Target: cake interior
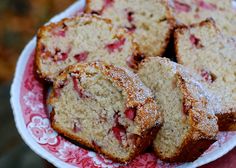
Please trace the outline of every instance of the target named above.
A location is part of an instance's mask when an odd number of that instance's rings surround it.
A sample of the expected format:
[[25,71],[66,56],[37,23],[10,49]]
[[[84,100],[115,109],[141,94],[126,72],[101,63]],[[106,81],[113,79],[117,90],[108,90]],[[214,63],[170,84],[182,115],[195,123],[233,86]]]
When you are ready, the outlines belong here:
[[90,67],[79,73],[74,73],[68,74],[67,78],[62,87],[58,91],[58,101],[53,105],[55,113],[53,120],[57,128],[59,128],[67,132],[78,140],[83,144],[85,142],[91,146],[100,149],[104,152],[115,157],[122,158],[128,158],[134,149],[133,139],[136,135],[138,129],[134,120],[136,112],[134,108],[126,107],[127,96],[125,92],[113,83],[98,70]]
[[124,27],[128,29],[134,36],[135,42],[137,42],[140,48],[140,51],[144,52],[146,56],[160,55],[164,52],[162,48],[164,48],[168,42],[166,40],[168,39],[170,30],[170,24],[167,18],[168,14],[167,9],[164,2],[153,0],[115,0],[111,1],[97,0],[90,0],[89,4],[90,12],[96,13],[101,15],[106,18],[110,18],[115,26],[120,27]]
[[39,43],[40,61],[39,63],[41,71],[51,77],[55,77],[64,69],[69,65],[81,62],[89,62],[97,60],[100,60],[120,66],[124,66],[128,67],[126,62],[128,57],[132,55],[134,50],[131,38],[127,33],[126,36],[124,30],[118,29],[113,29],[112,25],[101,19],[95,17],[83,16],[73,19],[67,20],[62,23],[57,24],[51,27],[49,26],[40,31],[42,32]]

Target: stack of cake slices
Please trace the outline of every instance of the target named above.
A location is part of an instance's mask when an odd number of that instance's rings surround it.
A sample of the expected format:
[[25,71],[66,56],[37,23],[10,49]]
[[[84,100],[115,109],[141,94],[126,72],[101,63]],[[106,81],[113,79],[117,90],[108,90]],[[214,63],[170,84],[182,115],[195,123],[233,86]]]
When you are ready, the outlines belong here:
[[[57,23],[51,23],[38,29],[37,44],[35,57],[36,71],[39,77],[53,86],[47,103],[52,106],[52,112],[50,113],[51,125],[57,132],[99,153],[116,162],[127,163],[143,152],[151,146],[158,159],[168,162],[190,162],[196,159],[216,141],[218,131],[225,131],[236,130],[236,57],[235,53],[236,47],[236,40],[229,36],[235,33],[235,12],[228,0],[224,2],[208,0],[197,0],[193,1],[177,0],[170,1],[162,0],[88,0],[84,13],[78,16],[64,19]],[[167,58],[163,58],[163,53],[172,48],[168,47],[169,39],[174,39],[174,44],[177,62],[171,61]],[[205,20],[205,15],[213,18]]]

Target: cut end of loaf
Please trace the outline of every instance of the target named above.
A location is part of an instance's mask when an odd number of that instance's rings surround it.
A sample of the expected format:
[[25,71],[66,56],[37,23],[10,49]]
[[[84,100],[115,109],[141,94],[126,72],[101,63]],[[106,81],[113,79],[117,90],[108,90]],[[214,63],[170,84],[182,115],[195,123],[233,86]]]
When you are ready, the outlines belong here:
[[112,160],[120,162],[127,162],[133,158],[139,153],[143,151],[152,141],[155,135],[162,123],[162,116],[155,102],[149,89],[145,87],[137,77],[133,73],[126,70],[102,63],[97,62],[89,64],[78,64],[70,67],[62,74],[58,78],[54,84],[53,91],[51,95],[50,102],[53,107],[54,111],[52,118],[52,124],[54,129],[68,137],[81,143],[105,155]]
[[89,62],[98,60],[103,61],[123,67],[130,68],[129,66],[132,62],[128,61],[130,57],[134,57],[139,54],[137,48],[130,35],[124,29],[118,28],[114,28],[110,22],[110,20],[104,19],[98,16],[85,14],[77,17],[65,19],[57,23],[52,23],[41,28],[38,33],[37,39],[36,60],[37,70],[41,77],[46,79],[50,81],[54,81],[57,76],[68,66],[77,63]]
[[[216,97],[215,105],[216,113],[219,117],[219,122],[220,130],[225,131],[229,127],[235,127],[236,123],[235,112],[236,106],[235,107],[236,97],[236,75],[236,55],[235,57],[236,42],[233,38],[229,38],[223,35],[216,26],[212,20],[208,20],[195,24],[189,27],[182,27],[178,28],[175,32],[175,44],[178,62],[191,69],[195,71],[202,79],[206,86]],[[229,118],[229,114],[232,118]]]
[[[183,67],[163,58],[149,58],[142,63],[138,72],[138,74],[145,85],[149,87],[154,92],[156,99],[164,114],[164,122],[163,126],[158,133],[153,143],[154,150],[159,158],[165,161],[178,162],[192,161],[198,157],[214,142],[218,131],[217,120],[213,113],[213,109],[210,105],[210,98],[207,94],[207,91],[203,90],[201,84],[196,81],[191,76]],[[192,151],[189,157],[184,157],[187,149]],[[198,146],[201,152],[194,150],[194,145]]]
[[134,37],[135,42],[139,45],[140,50],[147,56],[151,56],[162,55],[169,41],[170,34],[171,34],[174,23],[168,7],[166,2],[161,0],[155,1],[157,0],[148,0],[150,1],[142,0],[129,1],[125,0],[114,0],[110,1],[96,0],[88,0],[87,5],[85,10],[87,13],[91,13],[99,15],[103,17],[111,19],[113,23],[116,27],[122,27],[127,29]]

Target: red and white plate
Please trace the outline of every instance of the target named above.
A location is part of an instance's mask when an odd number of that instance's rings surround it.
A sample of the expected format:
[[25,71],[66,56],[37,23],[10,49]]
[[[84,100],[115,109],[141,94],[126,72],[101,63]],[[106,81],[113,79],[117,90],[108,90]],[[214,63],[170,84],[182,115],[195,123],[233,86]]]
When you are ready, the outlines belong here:
[[[11,104],[13,109],[16,125],[19,132],[26,144],[36,153],[57,167],[102,167],[130,167],[134,168],[148,167],[152,168],[157,167],[190,167],[196,167],[210,162],[222,156],[236,146],[236,132],[221,132],[218,136],[218,141],[213,144],[203,155],[193,162],[189,163],[175,164],[171,164],[165,163],[156,158],[153,153],[146,153],[139,156],[129,163],[130,164],[124,165],[118,164],[106,159],[101,155],[74,145],[59,135],[51,128],[49,120],[47,108],[45,102],[47,90],[35,77],[34,68],[34,54],[36,43],[36,37],[34,37],[28,44],[23,51],[18,61],[14,79],[11,89]],[[81,12],[85,4],[85,0],[80,0],[71,6],[62,13],[52,18],[50,22],[55,22],[61,20],[62,18],[74,16]]]

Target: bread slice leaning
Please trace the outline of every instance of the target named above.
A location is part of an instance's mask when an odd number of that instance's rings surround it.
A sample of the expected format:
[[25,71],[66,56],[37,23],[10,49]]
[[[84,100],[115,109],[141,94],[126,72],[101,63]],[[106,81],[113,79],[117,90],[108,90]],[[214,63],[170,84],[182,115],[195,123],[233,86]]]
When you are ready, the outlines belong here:
[[109,19],[104,19],[98,16],[88,15],[83,14],[83,15],[72,18],[68,18],[61,21],[57,23],[53,23],[44,26],[39,29],[37,37],[36,59],[37,71],[41,78],[45,79],[51,82],[68,66],[76,63],[96,61],[98,60],[103,61],[128,68],[133,63],[129,60],[135,60],[134,56],[139,54],[137,50],[136,46],[132,39],[131,35],[128,34],[125,29],[117,29],[113,27]]
[[105,18],[111,19],[113,23],[116,27],[122,27],[127,29],[134,37],[135,42],[138,44],[139,48],[144,54],[146,56],[162,56],[169,41],[169,39],[173,29],[174,23],[167,4],[166,0],[87,0],[85,12],[99,15]]
[[135,157],[149,146],[163,122],[163,116],[154,100],[153,95],[149,89],[143,85],[139,78],[130,71],[100,62],[93,63],[83,63],[71,66],[60,75],[54,83],[52,92],[49,101],[53,108],[51,115],[51,123],[53,128],[58,132],[88,147],[89,147],[115,161],[126,163]]
[[218,96],[218,100],[215,105],[217,108],[216,114],[218,118],[219,129],[223,131],[236,130],[236,53],[235,55],[236,47],[236,39],[230,38],[223,35],[216,26],[214,21],[212,19],[208,19],[208,20],[200,22],[189,27],[179,27],[175,32],[175,46],[177,57],[178,63],[182,64],[187,67],[190,68],[199,74],[205,82],[209,90],[214,94]]
[[149,87],[154,92],[156,100],[163,112],[164,116],[164,123],[160,130],[157,134],[153,142],[153,146],[155,153],[161,160],[169,162],[187,162],[192,161],[199,157],[210,145],[216,141],[216,135],[218,131],[217,119],[214,113],[214,108],[212,107],[211,96],[201,84],[191,76],[189,72],[184,69],[183,66],[177,64],[165,58],[151,57],[142,62],[139,69],[138,74],[145,85]]

